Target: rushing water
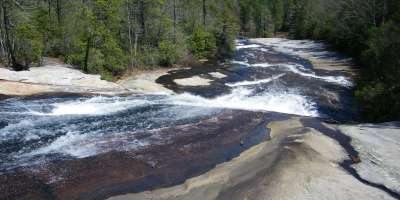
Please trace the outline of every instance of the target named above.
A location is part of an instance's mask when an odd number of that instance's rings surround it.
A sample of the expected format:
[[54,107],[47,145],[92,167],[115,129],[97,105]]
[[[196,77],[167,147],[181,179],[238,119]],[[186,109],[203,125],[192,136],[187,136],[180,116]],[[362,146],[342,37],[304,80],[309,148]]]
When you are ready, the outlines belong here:
[[[335,119],[344,118],[338,113],[348,109],[351,101],[344,96],[349,94],[352,84],[351,80],[341,74],[314,70],[308,62],[297,57],[295,52],[300,51],[299,46],[303,48],[322,48],[320,43],[292,43],[288,41],[281,46],[282,42],[268,45],[253,44],[246,41],[237,41],[237,56],[222,68],[223,77],[214,80],[210,86],[201,86],[183,88],[180,93],[172,94],[149,94],[113,97],[69,95],[48,97],[26,98],[12,98],[0,101],[0,171],[22,166],[32,166],[56,159],[70,159],[87,157],[114,150],[121,151],[142,148],[148,145],[162,143],[169,139],[157,134],[147,138],[137,137],[137,133],[183,124],[194,123],[200,120],[214,115],[224,109],[233,109],[263,111],[271,111],[305,116],[324,117]],[[326,94],[337,94],[339,97],[337,105],[332,105],[331,101]],[[175,73],[187,74],[189,70],[182,70]],[[215,72],[211,70],[204,74],[210,76]],[[277,59],[273,62],[269,62],[270,57]]]

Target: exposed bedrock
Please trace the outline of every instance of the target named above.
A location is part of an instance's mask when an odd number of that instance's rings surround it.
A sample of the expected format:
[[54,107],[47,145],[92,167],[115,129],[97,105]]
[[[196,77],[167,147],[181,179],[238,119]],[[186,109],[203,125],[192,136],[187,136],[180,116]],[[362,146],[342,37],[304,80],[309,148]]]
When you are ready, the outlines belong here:
[[191,177],[197,176],[215,167],[216,164],[226,162],[237,156],[243,151],[260,142],[269,139],[269,132],[266,126],[268,122],[288,118],[284,115],[272,113],[262,113],[227,110],[216,116],[202,120],[197,123],[177,126],[172,128],[166,128],[135,134],[136,137],[149,137],[149,140],[159,140],[164,142],[157,145],[149,146],[143,149],[120,152],[115,151],[82,159],[62,160],[46,164],[39,167],[27,168],[22,167],[14,171],[0,175],[0,183],[1,187],[0,199],[100,199],[130,192],[140,192],[179,184]]
[[[202,200],[227,199],[249,199],[253,200],[278,199],[370,199],[398,199],[380,188],[371,186],[360,181],[341,167],[340,163],[349,158],[348,152],[342,145],[344,141],[338,141],[313,128],[313,124],[320,124],[331,131],[337,131],[333,125],[322,124],[317,119],[305,118],[309,120],[314,120],[310,127],[301,122],[301,118],[292,118],[284,121],[273,122],[269,124],[271,139],[249,149],[233,160],[222,164],[202,175],[188,180],[183,184],[177,186],[134,194],[123,195],[110,198],[110,200],[139,200],[143,199],[162,200],[190,200],[197,199]],[[393,169],[398,171],[398,167]]]
[[[206,63],[200,67],[170,70],[162,69],[125,77],[116,84],[104,81],[98,76],[84,74],[65,65],[50,65],[23,72],[14,72],[0,67],[0,160],[0,199],[65,200],[85,199],[136,200],[232,200],[363,199],[399,199],[400,167],[398,160],[400,149],[400,125],[395,123],[375,125],[339,125],[338,122],[352,123],[358,119],[357,107],[352,97],[352,78],[355,72],[350,68],[351,60],[329,52],[322,43],[272,38],[237,42],[237,52],[233,59],[224,63]],[[96,96],[107,93],[112,96]],[[22,96],[14,98],[5,95]]]
[[355,126],[347,125],[342,125],[338,127],[342,132],[352,138],[352,144],[356,150],[360,153],[360,157],[362,158],[362,162],[354,166],[358,173],[364,180],[385,186],[387,190],[397,194],[398,200],[400,197],[400,164],[398,160],[400,157],[400,123],[386,123],[382,124],[363,124]]

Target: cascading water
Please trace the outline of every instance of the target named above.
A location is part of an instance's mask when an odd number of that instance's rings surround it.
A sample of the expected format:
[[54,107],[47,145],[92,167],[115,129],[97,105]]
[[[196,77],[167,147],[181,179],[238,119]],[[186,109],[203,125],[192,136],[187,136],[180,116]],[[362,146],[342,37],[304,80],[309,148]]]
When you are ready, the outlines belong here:
[[[146,137],[136,137],[138,133],[195,122],[214,115],[224,109],[232,109],[258,111],[269,111],[313,117],[330,116],[323,108],[325,104],[321,95],[324,91],[330,90],[339,91],[347,91],[352,84],[350,80],[342,75],[320,74],[298,63],[291,62],[277,63],[260,62],[258,57],[269,52],[274,52],[272,48],[278,48],[279,44],[274,43],[270,46],[250,43],[246,41],[237,41],[238,54],[222,78],[213,82],[220,83],[209,87],[226,87],[229,92],[218,94],[211,98],[206,97],[200,93],[195,93],[188,91],[178,94],[158,94],[134,95],[123,97],[107,97],[103,96],[87,97],[78,96],[48,97],[30,99],[14,98],[0,101],[0,172],[20,166],[31,166],[55,159],[66,159],[83,158],[110,151],[122,151],[143,147],[147,145],[162,143],[169,139],[156,134]],[[296,52],[296,44],[280,47],[286,52]],[[313,42],[309,42],[308,46],[313,46]]]

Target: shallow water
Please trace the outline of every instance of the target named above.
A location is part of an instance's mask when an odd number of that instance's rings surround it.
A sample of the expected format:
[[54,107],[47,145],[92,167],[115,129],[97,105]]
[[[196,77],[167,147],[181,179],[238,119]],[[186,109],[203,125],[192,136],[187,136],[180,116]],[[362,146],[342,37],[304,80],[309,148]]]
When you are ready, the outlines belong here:
[[[281,47],[286,53],[274,51],[272,47],[279,47],[279,43],[274,43],[270,46],[250,43],[246,41],[237,41],[238,50],[235,57],[218,70],[227,76],[219,79],[214,78],[210,86],[181,87],[174,85],[176,94],[133,95],[124,97],[86,96],[73,95],[30,98],[13,98],[0,101],[0,170],[4,171],[18,167],[30,167],[44,164],[57,159],[70,159],[83,158],[111,151],[123,151],[142,148],[154,144],[162,144],[170,139],[159,135],[153,135],[149,137],[140,137],[138,133],[185,124],[195,123],[202,119],[211,117],[225,109],[233,109],[257,111],[270,111],[304,116],[321,117],[337,120],[350,120],[354,118],[351,95],[352,80],[344,75],[336,72],[324,72],[313,70],[311,64],[292,53],[299,50],[298,46],[303,45],[308,48],[320,48],[321,44],[308,41]],[[185,77],[195,74],[209,78],[218,68],[199,69],[178,70],[166,76],[166,80]],[[272,57],[275,62],[270,62]],[[332,99],[338,102],[332,103]]]

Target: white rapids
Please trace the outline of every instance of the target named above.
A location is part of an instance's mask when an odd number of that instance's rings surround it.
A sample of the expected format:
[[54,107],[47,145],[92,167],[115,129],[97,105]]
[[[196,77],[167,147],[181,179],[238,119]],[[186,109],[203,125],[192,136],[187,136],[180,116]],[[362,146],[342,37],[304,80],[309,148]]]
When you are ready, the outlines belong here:
[[[307,40],[292,40],[280,38],[263,38],[262,42],[265,46],[258,44],[245,44],[246,41],[242,40],[236,40],[237,50],[246,49],[252,49],[260,51],[266,51],[266,47],[270,48],[278,52],[296,56],[306,53],[311,55],[311,57],[328,56],[334,54],[334,52],[326,51],[327,47],[324,43]],[[301,65],[296,63],[281,63],[277,64],[265,63],[255,63],[251,64],[246,60],[242,61],[234,60],[230,63],[240,65],[248,67],[274,67],[283,68],[290,72],[306,77],[311,78],[322,80],[328,82],[333,83],[347,87],[353,87],[353,82],[349,78],[342,76],[326,76],[316,75],[312,70],[308,69]],[[255,38],[254,41],[259,42]]]
[[140,99],[129,99],[118,97],[111,97],[98,96],[85,100],[77,100],[51,104],[52,107],[54,107],[51,112],[47,113],[44,112],[30,111],[32,114],[41,115],[57,116],[64,115],[105,115],[114,113],[128,109],[134,107],[149,105],[151,102],[146,100]]
[[211,99],[186,93],[174,96],[171,97],[171,103],[177,105],[182,105],[202,107],[221,108],[238,109],[242,110],[261,111],[269,111],[306,116],[318,116],[318,112],[315,103],[311,101],[306,97],[301,95],[296,91],[290,91],[276,88],[262,93],[254,94],[254,90],[243,87],[239,87],[232,90],[232,93]]
[[266,83],[268,83],[278,79],[286,75],[287,74],[284,73],[264,79],[252,81],[245,81],[234,83],[226,83],[227,86],[232,87],[244,86],[255,85]]
[[312,70],[307,69],[302,66],[298,64],[274,64],[274,65],[267,63],[260,63],[258,64],[254,64],[249,66],[258,67],[274,67],[283,68],[288,71],[302,76],[317,79],[323,80],[324,81],[333,83],[344,86],[349,87],[353,86],[353,83],[347,78],[343,76],[324,76],[316,75],[315,72],[310,71]]
[[26,113],[42,116],[82,115],[108,115],[137,107],[148,106],[153,104],[162,105],[177,105],[197,107],[216,108],[223,108],[244,110],[257,111],[271,111],[306,116],[318,116],[316,105],[306,97],[301,95],[298,91],[292,90],[287,90],[277,87],[261,93],[257,93],[252,89],[240,86],[247,86],[270,82],[285,75],[284,73],[271,78],[257,81],[245,81],[227,85],[235,87],[230,94],[222,95],[215,98],[206,98],[188,93],[160,96],[161,98],[150,100],[115,97],[108,97],[100,96],[91,98],[87,100],[77,100],[51,104],[53,108],[50,112],[42,112],[30,110]]
[[[342,76],[326,76],[320,75],[298,63],[290,63],[272,64],[263,62],[253,63],[257,55],[252,51],[256,50],[265,53],[272,51],[268,45],[246,43],[245,41],[237,41],[237,51],[248,51],[245,57],[240,60],[231,61],[233,71],[244,76],[237,76],[228,73],[206,72],[213,78],[210,82],[210,88],[214,80],[223,80],[219,86],[225,89],[223,93],[218,93],[211,98],[187,92],[179,93],[163,93],[139,94],[128,96],[67,97],[63,98],[53,97],[40,99],[27,100],[16,98],[0,101],[0,141],[16,149],[8,148],[1,149],[0,158],[7,160],[0,165],[2,169],[31,164],[35,162],[39,163],[46,159],[51,159],[51,155],[71,156],[77,158],[83,158],[111,151],[122,151],[138,148],[159,142],[166,142],[164,137],[151,134],[150,138],[137,140],[135,134],[142,131],[148,131],[192,122],[204,117],[208,117],[224,109],[244,110],[265,112],[269,111],[304,116],[318,117],[323,116],[324,112],[320,112],[316,98],[305,92],[304,88],[289,88],[279,82],[293,75],[304,77],[311,81],[316,80],[344,87],[351,87],[353,82]],[[281,51],[294,52],[292,46],[288,47],[282,47]],[[255,77],[253,73],[259,73]]]

